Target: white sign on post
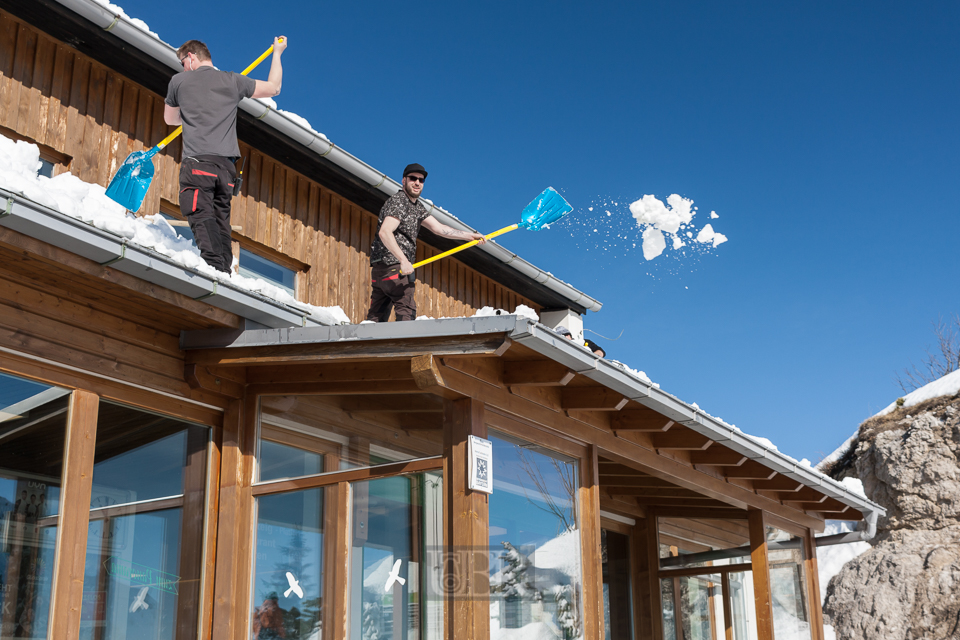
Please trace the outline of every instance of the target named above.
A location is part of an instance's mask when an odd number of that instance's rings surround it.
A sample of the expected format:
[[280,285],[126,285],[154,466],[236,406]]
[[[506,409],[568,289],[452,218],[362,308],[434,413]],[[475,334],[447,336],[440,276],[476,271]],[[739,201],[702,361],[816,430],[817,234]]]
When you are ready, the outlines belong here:
[[469,436],[468,444],[469,452],[469,464],[468,489],[492,494],[493,490],[492,477],[492,462],[493,454],[491,441],[474,436]]

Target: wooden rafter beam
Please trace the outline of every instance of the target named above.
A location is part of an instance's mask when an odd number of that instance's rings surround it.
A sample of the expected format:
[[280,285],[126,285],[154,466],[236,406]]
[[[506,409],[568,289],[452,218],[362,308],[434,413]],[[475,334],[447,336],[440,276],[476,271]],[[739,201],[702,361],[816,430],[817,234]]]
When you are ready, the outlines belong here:
[[253,384],[270,384],[316,382],[367,382],[405,380],[412,380],[411,363],[405,359],[372,362],[333,362],[314,364],[299,364],[271,365],[252,367],[247,371],[247,382]]
[[438,386],[443,386],[444,382],[437,365],[432,354],[425,354],[416,356],[411,359],[411,371],[415,384],[422,389],[427,389]]
[[778,493],[783,492],[794,492],[798,491],[804,487],[802,483],[787,476],[782,475],[778,475],[771,480],[759,480],[753,483],[754,491],[767,493],[770,492]]
[[674,427],[669,431],[664,433],[652,434],[650,437],[652,446],[656,449],[661,450],[687,450],[700,451],[705,450],[713,444],[712,440],[692,430],[684,428],[683,429]]
[[799,490],[792,492],[783,492],[778,494],[778,499],[784,503],[814,503],[819,504],[825,502],[828,498],[828,496],[810,487],[804,487]]
[[661,497],[651,496],[649,497],[635,497],[634,499],[637,504],[643,506],[659,506],[676,507],[680,506],[691,507],[705,506],[703,507],[716,506],[726,506],[725,504],[716,500],[706,497],[689,498],[673,497]]
[[441,398],[428,394],[385,394],[383,395],[361,395],[345,397],[341,401],[341,408],[348,413],[377,412],[397,412],[414,413],[418,412],[443,413],[443,402]]
[[675,484],[657,478],[649,477],[609,476],[604,474],[600,474],[599,479],[601,487],[617,487],[660,488],[677,488]]
[[627,404],[628,399],[622,395],[605,387],[565,387],[562,392],[561,401],[561,409],[568,410],[611,411],[619,411]]
[[531,360],[527,361],[503,362],[503,384],[510,386],[565,386],[575,377],[576,373],[567,367],[551,360]]
[[720,446],[713,446],[705,451],[696,451],[691,453],[690,462],[695,465],[710,466],[740,466],[748,460],[746,456],[730,449]]
[[661,488],[641,488],[619,487],[601,487],[609,496],[657,497],[676,497],[706,499],[711,499],[701,495],[694,491],[680,488],[669,489]]
[[614,431],[629,431],[658,433],[668,431],[675,423],[652,409],[644,408],[631,408],[622,411],[613,417],[611,426]]
[[443,421],[443,414],[439,412],[419,412],[417,413],[401,414],[399,418],[399,427],[405,431],[442,431],[444,426]]
[[723,473],[728,478],[766,480],[774,478],[777,474],[775,471],[753,460],[749,460],[738,467],[723,467]]

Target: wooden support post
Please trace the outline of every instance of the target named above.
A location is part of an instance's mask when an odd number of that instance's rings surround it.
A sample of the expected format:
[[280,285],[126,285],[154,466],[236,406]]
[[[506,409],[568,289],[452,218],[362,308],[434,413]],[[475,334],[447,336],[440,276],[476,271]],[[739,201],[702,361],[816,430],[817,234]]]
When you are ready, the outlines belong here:
[[750,509],[748,513],[748,520],[753,578],[758,640],[774,640],[774,629],[770,573],[763,511]]
[[207,469],[209,430],[191,425],[187,432],[187,453],[184,471],[184,495],[181,522],[181,544],[179,593],[175,637],[179,640],[189,640],[196,637],[198,618],[203,607],[201,578],[202,574],[204,546],[205,489]]
[[815,533],[812,529],[808,529],[803,537],[804,551],[804,566],[806,577],[806,582],[809,620],[812,632],[811,640],[824,640],[824,622],[822,609],[818,571],[817,548],[815,542]]
[[73,640],[79,637],[88,529],[88,521],[91,496],[99,401],[98,395],[77,389],[71,396],[65,444],[60,502],[60,517],[57,535],[57,561],[54,568],[52,601],[50,607],[50,638]]
[[212,640],[230,640],[248,635],[249,587],[253,556],[250,539],[252,502],[250,491],[255,447],[258,404],[256,395],[248,394],[245,398],[229,404],[225,413],[222,438],[219,498],[220,508],[217,529],[217,557],[213,613]]
[[601,639],[604,635],[604,616],[600,521],[598,456],[597,447],[590,444],[586,457],[582,459],[580,467],[580,477],[579,500],[583,589],[583,632],[586,639]]
[[[647,539],[646,554],[648,566],[649,603],[650,607],[648,614],[650,618],[653,640],[661,640],[664,636],[663,623],[662,592],[659,575],[660,563],[660,548],[657,513],[656,508],[650,506],[647,510]],[[676,612],[675,618],[680,614]]]
[[652,521],[648,518],[636,519],[631,536],[631,549],[632,579],[634,598],[634,640],[662,640],[662,619],[659,625],[654,623],[651,614],[656,608],[651,602],[652,598],[650,572],[656,573],[658,569],[657,565],[650,566],[648,537],[655,534],[651,532],[649,527]]
[[730,588],[729,573],[725,572],[721,574],[721,584],[723,612],[725,631],[724,636],[725,640],[735,640],[734,632],[732,608]]
[[349,608],[352,534],[353,522],[350,506],[350,482],[342,482],[325,488],[324,523],[325,549],[324,547],[325,579],[323,605],[323,640],[338,640],[349,637],[348,633],[350,613]]
[[489,579],[489,558],[486,550],[489,543],[489,510],[487,494],[467,489],[468,471],[468,439],[470,435],[487,437],[483,403],[472,398],[447,402],[445,413],[444,446],[444,549],[446,553],[444,584],[458,586],[447,590],[445,601],[445,637],[451,640],[470,638],[484,639],[490,636]]

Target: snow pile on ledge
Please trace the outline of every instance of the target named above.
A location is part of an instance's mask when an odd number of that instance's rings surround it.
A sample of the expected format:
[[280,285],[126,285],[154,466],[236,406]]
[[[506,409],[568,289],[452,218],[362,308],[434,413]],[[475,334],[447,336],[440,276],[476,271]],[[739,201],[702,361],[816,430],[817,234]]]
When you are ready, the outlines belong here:
[[[900,406],[907,407],[913,406],[930,399],[942,396],[954,395],[960,392],[960,370],[956,370],[926,385],[915,390],[903,397],[904,403]],[[879,412],[873,417],[885,415],[893,411],[897,408],[897,402],[895,401]]]
[[283,110],[278,108],[276,101],[271,98],[257,98],[255,100],[275,111],[305,129],[320,137],[324,140],[329,142],[329,139],[322,133],[313,128],[307,119],[295,113]]
[[249,291],[256,292],[289,306],[308,312],[311,318],[325,325],[349,324],[349,319],[339,306],[319,307],[298,301],[286,291],[263,280],[219,272],[205,263],[193,243],[178,236],[162,216],[158,214],[142,217],[130,214],[123,207],[107,197],[103,186],[86,183],[68,172],[51,178],[36,175],[41,166],[37,145],[19,141],[14,141],[0,135],[0,188],[19,194],[32,201],[118,236],[126,238],[128,242],[156,252],[186,268],[198,271],[214,279]]
[[106,0],[93,0],[98,4],[99,4],[108,10],[126,20],[138,28],[156,38],[160,39],[158,35],[150,29],[148,25],[142,20],[135,18],[133,18],[126,14],[123,9],[118,6],[113,4]]

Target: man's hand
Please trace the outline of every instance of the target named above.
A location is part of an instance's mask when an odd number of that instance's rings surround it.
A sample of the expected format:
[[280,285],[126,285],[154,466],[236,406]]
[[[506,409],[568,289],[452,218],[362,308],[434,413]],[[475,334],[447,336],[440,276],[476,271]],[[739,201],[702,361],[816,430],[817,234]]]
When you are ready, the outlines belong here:
[[286,49],[288,45],[288,40],[286,36],[280,36],[275,38],[273,45],[273,51],[274,55],[280,55],[282,51]]
[[407,275],[413,272],[414,270],[412,265],[409,261],[404,258],[400,262],[400,271],[401,275]]
[[469,233],[470,240],[474,240],[478,241],[478,244],[485,244],[486,240],[485,236],[477,232]]

